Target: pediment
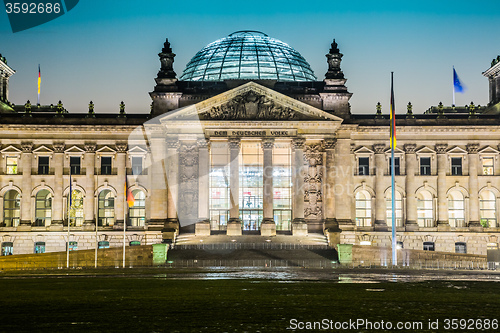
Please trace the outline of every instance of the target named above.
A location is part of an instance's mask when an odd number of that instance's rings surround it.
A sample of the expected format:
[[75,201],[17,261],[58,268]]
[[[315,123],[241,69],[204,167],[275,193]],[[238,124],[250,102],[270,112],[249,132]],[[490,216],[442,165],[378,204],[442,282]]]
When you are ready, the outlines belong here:
[[363,146],[359,148],[354,151],[355,154],[374,154],[374,151],[364,146]]
[[33,150],[33,153],[38,153],[36,154],[45,153],[53,153],[53,150],[43,145]]
[[[404,154],[405,152],[403,150],[396,146],[396,148],[394,150],[395,154]],[[391,149],[390,147],[385,150],[385,154],[389,154],[391,153]]]
[[467,154],[467,151],[457,146],[455,146],[455,147],[447,151],[448,154]]
[[142,147],[140,146],[135,146],[128,150],[129,155],[130,154],[137,154],[135,155],[143,154],[147,154],[148,151]]
[[423,147],[416,151],[416,154],[436,154],[436,151],[426,146]]
[[0,150],[0,153],[5,154],[19,154],[23,152],[19,149],[11,145],[10,145]]
[[258,84],[254,82],[250,82],[200,102],[196,104],[179,109],[168,114],[161,118],[161,122],[176,120],[207,120],[230,121],[234,120],[243,121],[251,120],[256,121],[334,121],[342,122],[342,119],[324,111]]
[[96,153],[107,154],[105,153],[109,154],[113,154],[117,152],[116,151],[108,146],[104,146],[102,147],[96,151]]
[[500,152],[500,151],[497,150],[489,146],[487,146],[477,152],[480,154],[499,154]]
[[82,149],[76,146],[73,146],[65,150],[65,153],[70,154],[82,154],[86,152]]

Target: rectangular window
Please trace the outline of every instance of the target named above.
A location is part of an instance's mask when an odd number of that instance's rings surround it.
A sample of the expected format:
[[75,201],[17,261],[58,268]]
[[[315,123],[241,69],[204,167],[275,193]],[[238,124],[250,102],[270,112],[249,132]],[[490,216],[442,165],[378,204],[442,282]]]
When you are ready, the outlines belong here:
[[[69,251],[76,251],[78,248],[78,243],[76,241],[72,241],[70,242],[69,243]],[[66,244],[67,246],[67,243]]]
[[17,174],[18,158],[16,157],[7,157],[6,160],[7,160],[6,163],[7,174],[12,175],[13,175]]
[[37,254],[41,253],[45,253],[45,242],[36,242],[35,244],[34,253]]
[[483,175],[493,175],[494,173],[494,161],[493,157],[484,157],[482,160],[483,171]]
[[138,175],[142,174],[142,157],[132,157],[132,174],[134,175]]
[[423,250],[426,251],[435,251],[435,243],[433,242],[424,242],[423,245]]
[[38,170],[38,174],[41,175],[48,175],[49,173],[49,157],[47,156],[41,156],[39,157]]
[[13,253],[13,243],[11,242],[3,242],[1,246],[1,255],[4,256],[12,255]]
[[369,157],[360,157],[358,160],[359,166],[358,171],[358,175],[369,175]]
[[462,158],[460,157],[456,158],[451,158],[451,175],[462,175]]
[[70,171],[72,175],[80,175],[81,159],[80,157],[70,157]]
[[424,157],[420,158],[420,175],[431,175],[431,158],[429,157]]
[[467,247],[465,242],[456,242],[455,245],[455,253],[467,254]]
[[[395,164],[394,165],[395,175],[400,175],[400,159],[399,157],[395,157],[394,160]],[[392,175],[392,158],[390,158],[389,161],[389,175]]]
[[111,175],[112,167],[112,157],[101,157],[101,175]]

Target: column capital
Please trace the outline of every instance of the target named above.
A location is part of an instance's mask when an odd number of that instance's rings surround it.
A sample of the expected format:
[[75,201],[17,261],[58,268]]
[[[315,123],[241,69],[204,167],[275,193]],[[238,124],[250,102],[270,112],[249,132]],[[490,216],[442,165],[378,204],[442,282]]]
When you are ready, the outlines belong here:
[[294,138],[292,141],[292,147],[295,149],[303,149],[306,141],[304,138]]
[[115,146],[118,153],[123,153],[127,152],[127,150],[128,146],[126,142],[117,142]]
[[23,153],[32,153],[33,146],[33,142],[22,142],[21,144],[21,148]]
[[241,146],[241,139],[239,138],[229,138],[228,140],[229,148],[232,149],[239,149]]
[[95,153],[97,147],[95,142],[85,142],[84,147],[84,148],[87,153]]
[[477,154],[479,149],[479,144],[473,143],[472,144],[468,144],[466,147],[468,153],[471,154]]
[[199,148],[204,149],[208,149],[210,144],[210,139],[208,138],[201,138],[197,140],[197,144]]
[[436,149],[437,154],[445,154],[448,146],[448,144],[444,143],[439,143],[441,144],[436,144],[435,147],[435,151]]
[[377,143],[379,144],[374,144],[373,146],[374,152],[375,150],[375,154],[383,154],[386,146],[384,143]]
[[416,148],[416,144],[405,144],[404,147],[405,153],[408,154],[415,154]]
[[55,153],[63,153],[64,151],[65,146],[64,142],[54,142],[53,144],[53,148]]
[[324,149],[327,150],[334,150],[336,146],[337,142],[337,140],[332,138],[329,138],[324,140]]
[[273,149],[275,140],[274,138],[263,138],[261,142],[262,144],[262,149],[264,150],[269,149]]
[[175,139],[166,139],[165,141],[168,149],[179,149],[180,145],[180,144],[179,140]]

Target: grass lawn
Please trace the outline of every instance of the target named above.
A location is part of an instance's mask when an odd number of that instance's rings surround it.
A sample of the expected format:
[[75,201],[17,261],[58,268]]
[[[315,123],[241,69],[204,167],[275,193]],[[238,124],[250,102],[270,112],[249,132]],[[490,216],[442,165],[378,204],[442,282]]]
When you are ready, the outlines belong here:
[[[296,281],[283,283],[275,280],[235,279],[229,280],[198,280],[182,279],[182,273],[178,279],[167,279],[152,275],[131,276],[40,276],[0,278],[0,332],[228,332],[294,332],[289,329],[291,319],[302,321],[320,321],[324,319],[339,321],[366,319],[373,321],[422,321],[424,330],[408,330],[408,332],[443,332],[444,319],[500,319],[500,283],[495,282],[435,281],[420,282],[342,283],[331,281]],[[440,320],[439,330],[427,330],[428,320]],[[370,332],[375,330],[358,329],[350,332]],[[477,330],[454,330],[473,332]]]

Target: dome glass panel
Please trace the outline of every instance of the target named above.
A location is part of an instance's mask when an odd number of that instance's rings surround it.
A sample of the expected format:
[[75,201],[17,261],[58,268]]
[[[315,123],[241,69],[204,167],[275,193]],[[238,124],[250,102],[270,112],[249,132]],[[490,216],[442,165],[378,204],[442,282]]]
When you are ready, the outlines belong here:
[[283,81],[315,81],[316,77],[307,61],[294,49],[282,41],[269,37],[263,33],[255,31],[239,31],[209,44],[195,55],[187,65],[180,79],[182,81],[221,81],[234,79],[239,80],[261,80],[265,79]]

